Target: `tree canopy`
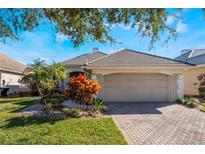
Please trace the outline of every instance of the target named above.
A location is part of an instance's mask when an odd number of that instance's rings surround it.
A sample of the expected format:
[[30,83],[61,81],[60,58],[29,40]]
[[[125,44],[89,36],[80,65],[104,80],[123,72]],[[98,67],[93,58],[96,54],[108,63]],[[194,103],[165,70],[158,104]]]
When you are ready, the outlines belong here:
[[108,42],[115,43],[117,42],[117,39],[112,37],[109,32],[113,26],[118,26],[122,24],[136,29],[136,33],[140,38],[146,37],[150,38],[150,47],[151,49],[156,41],[160,40],[160,34],[166,32],[167,38],[163,41],[166,42],[171,38],[176,38],[176,27],[171,26],[167,24],[167,18],[171,15],[176,16],[180,9],[173,9],[171,12],[166,9],[147,9],[149,8],[141,9],[101,9],[97,8],[89,9],[78,9],[0,9],[0,42],[7,43],[8,40],[19,40],[21,32],[26,31],[34,31],[42,22],[45,24],[50,25],[55,29],[56,33],[63,35],[68,38],[72,42],[74,47],[78,47],[80,45],[86,42],[93,41],[98,41],[102,43]]

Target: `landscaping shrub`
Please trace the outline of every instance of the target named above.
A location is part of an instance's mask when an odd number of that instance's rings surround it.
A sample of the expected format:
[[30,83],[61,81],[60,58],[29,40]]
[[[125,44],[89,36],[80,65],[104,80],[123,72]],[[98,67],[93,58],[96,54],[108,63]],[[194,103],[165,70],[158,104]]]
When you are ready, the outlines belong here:
[[200,103],[198,99],[191,97],[186,97],[181,100],[176,101],[180,104],[182,104],[188,107],[193,108],[195,105]]
[[190,97],[190,101],[191,101],[195,104],[199,104],[201,102],[196,98]]
[[92,105],[93,104],[94,105],[94,109],[97,111],[101,111],[103,107],[103,101],[102,100],[98,98],[94,98],[93,101]]
[[36,90],[31,89],[30,96],[39,96],[39,92]]
[[65,91],[65,96],[66,94],[67,98],[76,103],[77,103],[79,109],[81,106],[79,105],[93,105],[93,98],[98,92],[100,88],[100,85],[96,82],[92,80],[88,79],[87,79],[86,75],[82,74],[78,75],[80,76],[75,76],[71,77],[68,81],[68,87]]
[[187,107],[192,108],[194,107],[194,103],[191,101],[187,101],[186,104]]
[[67,107],[64,107],[61,109],[63,113],[67,115],[67,113],[68,115],[71,109]]
[[203,107],[200,107],[200,111],[205,112],[205,106],[201,106]]
[[47,111],[54,110],[59,110],[63,108],[64,107],[63,103],[65,99],[65,96],[63,95],[57,94],[53,94],[55,95],[48,95],[43,97],[41,101],[42,105],[43,105],[43,109]]
[[183,104],[183,103],[181,99],[179,99],[175,102],[178,104]]
[[42,106],[43,104],[43,110],[45,111],[49,111],[53,109],[52,104],[51,103],[43,102]]
[[182,104],[185,105],[186,105],[187,99],[185,98],[183,99],[182,100]]
[[74,118],[79,118],[83,115],[82,114],[81,110],[77,109],[73,109],[74,110],[70,110],[68,113],[68,115],[69,115]]

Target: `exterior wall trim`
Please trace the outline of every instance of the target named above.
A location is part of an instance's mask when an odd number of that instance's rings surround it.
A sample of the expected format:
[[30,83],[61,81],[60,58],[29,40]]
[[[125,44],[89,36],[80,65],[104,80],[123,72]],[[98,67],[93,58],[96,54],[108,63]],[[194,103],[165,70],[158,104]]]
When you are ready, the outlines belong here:
[[183,99],[184,95],[184,81],[183,74],[178,74],[177,77],[177,91],[178,99]]

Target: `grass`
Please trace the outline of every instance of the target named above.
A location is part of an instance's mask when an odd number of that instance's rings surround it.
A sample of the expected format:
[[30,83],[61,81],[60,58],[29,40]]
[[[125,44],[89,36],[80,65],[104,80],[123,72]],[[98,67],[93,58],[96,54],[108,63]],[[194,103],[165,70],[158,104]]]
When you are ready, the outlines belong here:
[[127,144],[127,143],[121,133],[115,125],[111,118],[91,119],[77,119],[73,118],[63,119],[54,119],[42,117],[36,117],[32,116],[26,117],[16,113],[19,110],[37,102],[37,101],[30,98],[0,98],[0,144]]

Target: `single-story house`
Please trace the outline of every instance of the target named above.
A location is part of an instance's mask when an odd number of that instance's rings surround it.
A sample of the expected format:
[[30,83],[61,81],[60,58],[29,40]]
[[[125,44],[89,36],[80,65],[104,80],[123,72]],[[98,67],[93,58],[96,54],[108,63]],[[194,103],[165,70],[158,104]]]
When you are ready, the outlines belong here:
[[95,48],[92,53],[89,53],[63,62],[67,67],[68,74],[75,72],[75,68],[77,68],[76,72],[81,72],[82,67],[90,71],[91,73],[91,78],[96,81],[100,83],[102,87],[99,93],[99,97],[106,102],[172,102],[178,99],[183,98],[184,94],[184,85],[183,74],[184,70],[194,66],[188,63],[168,58],[158,56],[136,51],[125,49],[120,50],[111,54],[107,54],[100,52]]
[[205,73],[205,49],[195,49],[193,50],[182,50],[181,55],[175,58],[177,60],[196,65],[184,71],[184,94],[187,95],[192,96],[199,95],[198,89],[198,85],[196,84],[198,81],[197,76],[198,76]]
[[2,53],[0,53],[0,86],[4,86],[9,87],[8,95],[9,94],[14,94],[19,92],[20,91],[29,91],[29,89],[24,85],[19,82],[24,75],[25,75],[24,70],[26,69],[26,65],[23,64],[13,59]]

